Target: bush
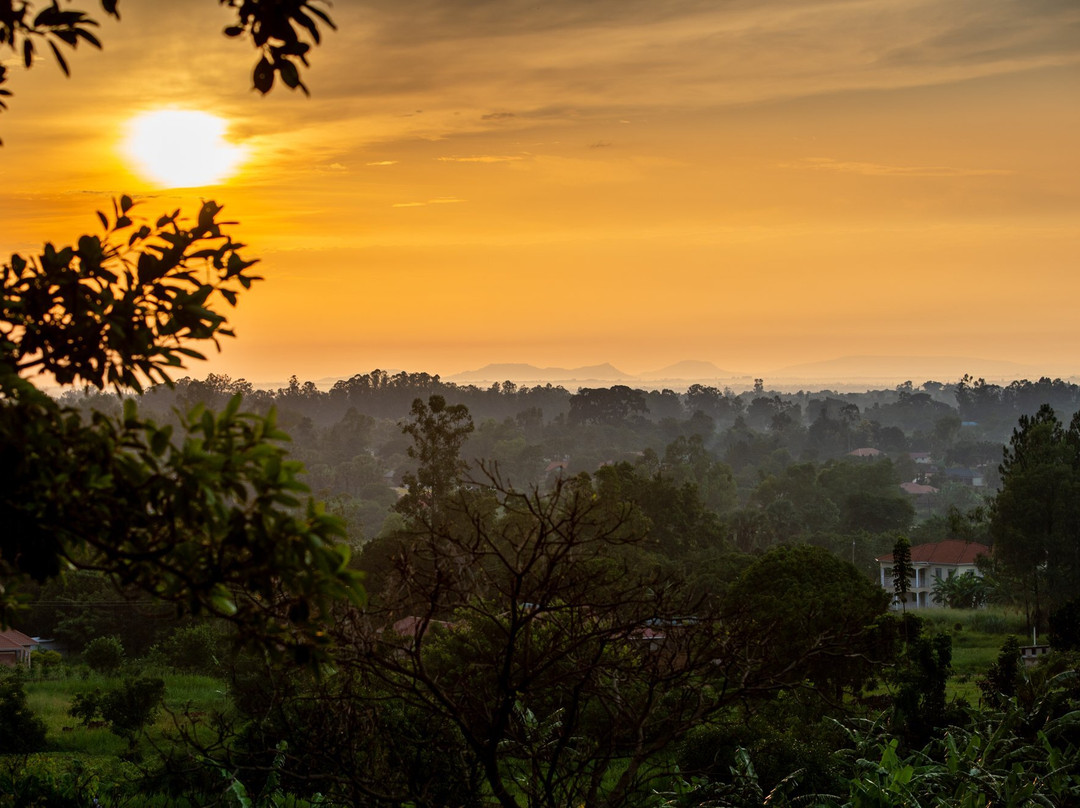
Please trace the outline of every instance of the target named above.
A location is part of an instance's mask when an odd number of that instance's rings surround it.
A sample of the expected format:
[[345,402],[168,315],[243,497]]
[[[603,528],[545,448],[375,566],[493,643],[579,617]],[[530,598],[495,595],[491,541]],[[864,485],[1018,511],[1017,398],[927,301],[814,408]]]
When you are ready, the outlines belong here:
[[34,650],[31,654],[31,664],[36,678],[41,678],[44,676],[50,676],[60,669],[63,662],[63,656],[58,652],[53,650],[41,651]]
[[219,674],[222,639],[220,635],[211,625],[201,624],[179,628],[154,647],[151,652],[153,659],[163,666],[177,671],[212,675]]
[[14,673],[0,676],[0,754],[27,754],[44,750],[46,746],[46,723],[29,709],[21,675]]
[[68,713],[79,720],[88,727],[98,718],[107,723],[110,731],[126,740],[134,748],[136,735],[155,720],[165,695],[165,682],[158,678],[145,677],[137,679],[126,679],[120,687],[106,693],[96,690],[90,693],[77,694]]
[[90,668],[96,672],[107,674],[115,673],[122,666],[124,655],[124,649],[119,639],[113,636],[96,638],[87,644],[83,652],[83,659]]

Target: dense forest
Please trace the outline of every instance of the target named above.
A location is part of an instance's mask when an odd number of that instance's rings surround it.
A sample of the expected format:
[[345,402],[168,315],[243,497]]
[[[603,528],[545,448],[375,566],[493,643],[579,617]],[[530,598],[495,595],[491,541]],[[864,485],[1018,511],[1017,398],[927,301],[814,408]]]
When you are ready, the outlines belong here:
[[[240,406],[287,429],[285,462],[341,520],[367,595],[363,604],[332,603],[318,617],[333,673],[252,653],[251,637],[220,619],[181,617],[153,596],[89,569],[36,587],[16,626],[57,641],[65,656],[37,652],[33,675],[43,688],[76,675],[79,659],[108,690],[76,688],[68,721],[108,728],[129,745],[116,756],[138,763],[143,774],[109,787],[199,804],[225,792],[322,805],[813,805],[983,804],[1026,796],[1051,801],[1080,789],[1080,771],[1064,762],[1074,748],[1071,714],[1077,699],[1067,651],[1077,643],[1074,515],[1065,511],[1034,557],[1050,562],[1033,571],[1029,503],[1048,498],[1043,475],[1077,466],[1080,430],[1060,423],[1045,398],[1067,412],[1077,409],[1080,387],[1049,379],[1000,387],[969,379],[853,394],[723,390],[695,385],[682,393],[627,388],[459,387],[427,375],[374,371],[321,390],[297,380],[270,392],[217,375],[149,388],[138,400],[140,413],[166,429]],[[977,671],[974,695],[953,676],[955,627],[889,608],[894,594],[879,585],[877,556],[950,537],[1009,548],[985,562],[973,589],[948,578],[936,593],[940,606],[991,607],[986,618],[1052,632],[1056,653],[1039,669],[1022,668],[1017,640],[994,639],[1000,654]],[[171,731],[159,727],[167,680],[198,672],[228,689],[226,703],[170,706]],[[73,411],[122,414],[126,397],[83,390],[60,398]],[[1017,762],[1035,773],[1034,780],[1018,778]],[[936,490],[911,495],[905,481]]]
[[[247,382],[214,375],[151,388],[142,398],[141,409],[164,421],[199,404],[215,411],[239,393],[245,408],[264,413],[275,408],[278,422],[290,435],[289,455],[305,464],[305,480],[315,494],[348,522],[351,541],[357,546],[400,524],[394,510],[404,475],[416,470],[402,426],[414,400],[436,395],[468,409],[475,427],[460,448],[463,459],[497,465],[501,478],[522,490],[607,467],[638,477],[641,487],[658,487],[656,499],[676,508],[677,496],[659,496],[660,490],[694,492],[680,500],[701,514],[650,513],[655,529],[683,533],[679,540],[699,544],[723,536],[745,552],[799,539],[832,547],[851,560],[852,539],[856,544],[855,562],[869,575],[877,573],[874,558],[889,549],[900,531],[916,542],[946,539],[961,529],[949,513],[970,514],[997,489],[1002,451],[1020,417],[1034,415],[1043,403],[1068,415],[1080,409],[1080,386],[1055,379],[1024,380],[1001,386],[970,378],[857,393],[771,391],[761,382],[748,392],[694,385],[685,391],[632,389],[625,386],[570,391],[558,386],[519,387],[508,381],[485,388],[449,383],[424,373],[374,371],[336,382],[328,391],[293,378],[287,387],[259,391]],[[64,393],[63,402],[77,407],[121,411],[117,396],[86,389]],[[688,535],[707,513],[714,532],[710,538]],[[912,482],[932,487],[932,493],[911,495],[899,486]]]

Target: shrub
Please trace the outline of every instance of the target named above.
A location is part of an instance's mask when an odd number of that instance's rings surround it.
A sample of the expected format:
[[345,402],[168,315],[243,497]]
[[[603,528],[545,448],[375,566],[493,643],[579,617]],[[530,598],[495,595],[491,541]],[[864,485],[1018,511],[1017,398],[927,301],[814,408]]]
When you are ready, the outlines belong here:
[[0,754],[26,754],[41,751],[46,747],[46,723],[29,709],[21,675],[14,673],[0,676]]
[[221,637],[210,624],[201,624],[179,628],[152,649],[152,656],[164,666],[180,672],[201,673],[211,675],[218,673],[220,664]]
[[93,670],[100,673],[109,674],[115,673],[123,663],[124,649],[119,639],[113,636],[96,638],[87,644],[83,652],[83,658],[87,665]]
[[130,746],[134,747],[137,734],[154,721],[165,696],[165,682],[160,678],[145,677],[137,679],[126,679],[119,688],[103,693],[99,689],[89,693],[77,694],[73,700],[69,713],[87,726],[99,718],[107,723],[110,731],[127,740]]
[[41,651],[34,650],[31,654],[31,661],[32,669],[37,677],[46,676],[50,675],[60,669],[63,661],[62,655],[58,652],[53,650]]

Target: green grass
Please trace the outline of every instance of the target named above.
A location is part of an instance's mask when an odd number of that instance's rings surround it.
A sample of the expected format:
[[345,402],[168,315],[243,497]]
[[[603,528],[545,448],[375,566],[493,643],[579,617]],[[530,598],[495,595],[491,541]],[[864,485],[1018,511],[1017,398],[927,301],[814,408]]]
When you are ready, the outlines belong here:
[[[105,728],[87,729],[68,713],[75,695],[97,689],[105,691],[117,687],[122,677],[91,674],[85,678],[79,676],[27,682],[25,687],[29,708],[45,721],[48,729],[48,741],[56,752],[97,756],[121,756],[127,748],[126,742]],[[211,677],[193,675],[163,674],[166,685],[165,711],[161,713],[151,733],[159,736],[174,724],[169,712],[179,715],[186,709],[208,716],[213,712],[225,709],[227,702],[224,682]]]
[[950,699],[964,699],[973,705],[978,704],[980,697],[977,681],[996,660],[1002,645],[1009,636],[1018,636],[1023,644],[1026,631],[1024,615],[997,607],[974,610],[933,609],[921,610],[916,614],[928,621],[932,629],[950,634],[952,638],[952,660],[953,674],[948,683],[946,696]]

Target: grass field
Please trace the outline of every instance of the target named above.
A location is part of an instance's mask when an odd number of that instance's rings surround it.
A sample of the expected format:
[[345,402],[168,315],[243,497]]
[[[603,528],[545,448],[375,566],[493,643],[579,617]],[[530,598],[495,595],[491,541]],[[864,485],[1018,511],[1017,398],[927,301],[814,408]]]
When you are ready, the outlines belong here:
[[[99,689],[106,691],[119,685],[122,677],[91,674],[27,682],[25,688],[30,709],[45,721],[48,728],[48,740],[57,753],[77,753],[94,756],[119,756],[126,750],[126,742],[105,728],[86,728],[68,713],[75,695]],[[174,724],[170,713],[179,715],[186,709],[206,715],[225,709],[227,702],[224,683],[212,677],[192,675],[168,674],[162,676],[166,683],[166,710],[159,715],[152,733],[160,735]]]
[[976,682],[996,660],[1002,645],[1008,637],[1013,636],[1020,638],[1021,645],[1030,643],[1030,636],[1025,639],[1026,629],[1023,614],[998,608],[971,610],[942,609],[919,610],[918,614],[929,622],[933,629],[949,633],[952,638],[952,660],[953,674],[949,681],[947,693],[949,699],[963,698],[973,705],[979,702],[980,692]]

